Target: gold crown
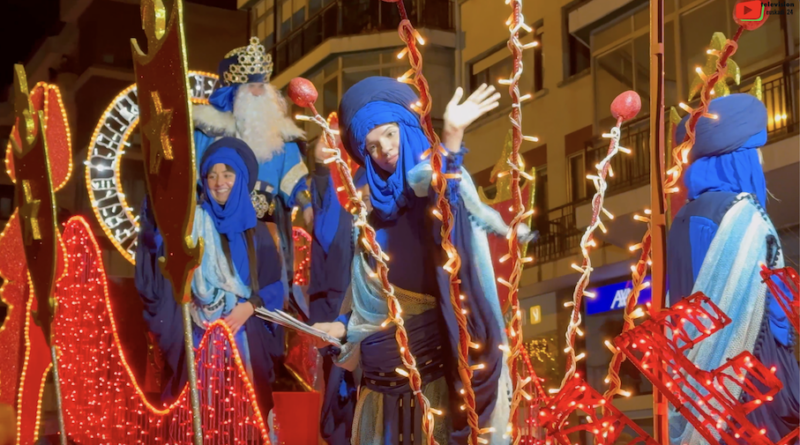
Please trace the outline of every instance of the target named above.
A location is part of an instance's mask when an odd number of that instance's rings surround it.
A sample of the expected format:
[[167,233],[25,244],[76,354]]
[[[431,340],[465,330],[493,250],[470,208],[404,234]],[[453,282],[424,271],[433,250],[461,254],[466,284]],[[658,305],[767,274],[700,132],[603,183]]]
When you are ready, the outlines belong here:
[[224,74],[224,79],[227,84],[240,84],[249,83],[249,75],[258,75],[263,74],[265,77],[264,82],[268,83],[270,79],[273,69],[273,64],[271,54],[266,53],[263,45],[261,45],[257,37],[251,37],[249,46],[237,48],[226,54],[225,58],[238,57],[238,63],[232,64]]

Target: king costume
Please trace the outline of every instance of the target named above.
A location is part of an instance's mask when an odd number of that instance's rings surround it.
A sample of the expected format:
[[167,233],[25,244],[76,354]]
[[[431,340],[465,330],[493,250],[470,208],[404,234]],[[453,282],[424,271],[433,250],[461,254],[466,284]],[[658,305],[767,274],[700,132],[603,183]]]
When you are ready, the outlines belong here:
[[270,53],[266,55],[263,47],[254,36],[248,46],[235,49],[228,53],[218,66],[219,80],[209,99],[209,105],[198,104],[193,107],[193,118],[195,127],[194,138],[197,160],[201,159],[209,144],[223,136],[236,137],[245,141],[252,148],[258,162],[258,172],[252,198],[259,219],[276,223],[283,260],[282,278],[288,295],[293,292],[292,280],[294,274],[292,220],[292,208],[297,207],[306,212],[312,205],[307,183],[309,173],[301,155],[301,148],[305,148],[304,134],[287,115],[287,104],[278,91],[268,83],[273,69]]
[[[431,215],[436,196],[430,186],[432,172],[429,161],[420,160],[430,145],[419,124],[419,117],[409,106],[419,100],[408,86],[390,78],[372,77],[359,82],[343,95],[339,113],[342,141],[348,153],[363,168],[372,207],[370,223],[376,230],[382,248],[391,258],[389,279],[402,306],[410,349],[416,358],[422,378],[423,392],[433,407],[443,409],[447,415],[436,418],[435,439],[442,444],[467,444],[469,432],[466,416],[459,407],[463,402],[458,395],[461,385],[457,370],[458,329],[449,295],[449,274],[444,271],[445,254],[441,246],[441,223]],[[389,311],[379,283],[370,274],[374,266],[358,240],[361,234],[356,226],[353,231],[353,241],[356,248],[352,264],[352,278],[339,320],[346,325],[345,343],[337,359],[338,365],[351,370],[359,366],[363,374],[353,428],[353,443],[364,445],[426,444],[421,428],[422,413],[406,378],[394,370],[402,366],[395,338],[395,327],[381,328]],[[462,259],[460,277],[462,292],[467,295],[468,325],[472,341],[485,346],[470,353],[470,364],[484,363],[485,368],[476,371],[472,380],[480,428],[495,427],[495,432],[484,436],[493,445],[509,443],[502,437],[508,421],[511,385],[503,351],[497,347],[507,342],[490,259],[486,230],[505,235],[509,230],[498,213],[481,202],[469,175],[461,166],[463,150],[446,158],[446,170],[461,173],[463,179],[450,185],[455,224],[453,241]],[[397,123],[400,133],[400,150],[396,170],[392,173],[385,172],[370,158],[365,147],[365,137],[370,130],[386,123]],[[531,238],[527,225],[521,236],[523,242]]]
[[[770,268],[783,268],[784,260],[778,235],[765,210],[767,191],[759,150],[767,141],[767,110],[756,97],[745,94],[735,94],[715,99],[710,103],[709,113],[717,115],[717,119],[701,118],[696,128],[696,142],[689,154],[690,165],[683,177],[689,200],[674,217],[667,243],[669,299],[672,305],[698,291],[705,293],[733,322],[688,352],[688,358],[702,370],[715,369],[743,351],[749,351],[768,367],[775,366],[783,388],[774,398],[749,414],[748,418],[759,428],[765,428],[769,438],[775,443],[798,426],[800,371],[793,352],[795,337],[786,316],[760,276],[761,263]],[[686,420],[670,405],[670,442],[675,445],[707,443]],[[676,140],[683,141],[687,115],[678,126]],[[737,386],[732,395],[750,401]]]

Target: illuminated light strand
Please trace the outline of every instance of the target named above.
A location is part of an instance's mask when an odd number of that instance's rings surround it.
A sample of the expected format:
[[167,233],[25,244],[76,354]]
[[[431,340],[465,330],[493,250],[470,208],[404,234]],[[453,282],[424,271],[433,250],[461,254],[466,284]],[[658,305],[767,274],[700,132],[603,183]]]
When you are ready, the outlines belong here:
[[562,389],[574,377],[577,369],[576,364],[579,359],[575,351],[575,338],[581,322],[581,305],[586,289],[589,284],[592,270],[591,260],[589,252],[590,243],[594,242],[593,237],[594,232],[598,227],[605,232],[600,218],[608,185],[606,179],[611,159],[621,151],[618,145],[621,133],[620,128],[623,121],[623,117],[618,117],[616,126],[612,128],[611,133],[603,134],[604,138],[610,139],[609,146],[606,157],[597,164],[598,172],[591,179],[597,191],[592,199],[592,215],[590,223],[580,241],[580,246],[583,259],[581,266],[575,264],[571,266],[578,271],[581,275],[574,289],[572,301],[568,301],[572,309],[572,313],[566,334],[567,350],[567,369],[561,384]]
[[[717,55],[716,70],[710,75],[706,76],[699,67],[696,72],[703,81],[700,94],[701,102],[699,108],[693,109],[681,102],[679,106],[691,114],[686,124],[686,134],[682,142],[672,150],[673,165],[666,173],[664,180],[664,191],[665,195],[679,192],[678,182],[681,178],[684,164],[688,164],[688,154],[694,145],[696,138],[695,129],[700,117],[715,119],[719,117],[708,113],[709,106],[715,85],[720,78],[724,78],[726,72],[728,59],[735,53],[738,47],[738,41],[745,28],[741,25],[731,40],[727,40],[721,51],[709,50],[708,54]],[[650,218],[635,215],[633,219],[648,223],[648,228],[641,241],[642,251],[636,265],[632,270],[632,290],[626,300],[622,333],[627,332],[634,327],[633,314],[636,309],[640,292],[645,287],[644,280],[647,273],[652,242]],[[626,357],[617,349],[612,356],[606,380],[611,385],[603,396],[608,400],[621,393],[620,388],[619,370]],[[646,209],[645,214],[651,214]]]
[[[498,278],[499,282],[508,288],[508,298],[513,315],[507,324],[510,346],[507,361],[513,389],[508,422],[510,429],[504,436],[511,435],[511,443],[515,445],[521,441],[521,427],[517,425],[518,411],[523,400],[533,401],[524,389],[531,380],[522,380],[521,375],[525,368],[520,356],[525,355],[519,301],[519,285],[524,264],[532,262],[533,258],[525,258],[518,239],[518,232],[520,224],[533,213],[525,210],[520,187],[520,176],[524,177],[533,184],[533,178],[524,172],[524,164],[518,152],[523,141],[537,142],[538,138],[530,136],[524,136],[522,130],[522,114],[521,103],[530,98],[530,93],[522,96],[519,89],[519,81],[523,72],[522,53],[524,49],[534,47],[539,43],[535,41],[528,45],[523,45],[519,38],[519,30],[524,29],[529,32],[534,31],[526,25],[522,10],[522,0],[505,0],[511,8],[511,14],[507,23],[509,32],[507,46],[511,54],[513,62],[511,75],[500,84],[507,85],[512,104],[509,118],[512,128],[511,150],[507,162],[510,167],[512,204],[510,210],[513,216],[509,224],[509,232],[506,238],[508,243],[508,259],[514,260],[508,279]],[[529,375],[535,375],[530,368]]]
[[[415,86],[419,93],[419,100],[415,109],[419,114],[419,121],[430,145],[430,162],[433,173],[431,183],[437,197],[436,207],[441,215],[441,246],[449,259],[445,269],[450,275],[449,295],[459,330],[458,352],[458,372],[463,389],[464,407],[470,431],[468,442],[474,445],[479,442],[479,435],[487,433],[479,427],[475,396],[472,384],[473,371],[469,363],[469,345],[471,337],[467,328],[467,318],[464,312],[460,298],[460,281],[458,275],[461,265],[461,259],[457,250],[451,241],[454,219],[447,197],[447,181],[438,179],[436,172],[442,171],[444,150],[440,150],[440,140],[434,129],[430,115],[432,102],[428,83],[422,71],[422,56],[417,47],[417,43],[423,43],[417,31],[409,21],[403,2],[395,2],[401,19],[398,29],[399,36],[408,49],[408,58],[411,68],[404,76],[409,74],[414,77],[406,82]],[[423,416],[423,429],[430,445],[436,443],[433,434],[433,424],[425,421],[428,416]],[[424,411],[427,412],[429,406],[423,405]]]
[[[70,177],[73,169],[72,154],[72,139],[66,111],[63,102],[59,87],[45,82],[38,82],[30,92],[31,102],[37,111],[41,109],[44,113],[45,119],[44,124],[45,132],[51,116],[50,103],[50,93],[52,92],[57,102],[59,115],[66,140],[65,146],[54,144],[58,139],[52,135],[48,137],[48,151],[52,161],[56,159],[66,161],[67,172],[63,173],[58,171],[59,165],[53,164],[54,173],[64,174],[62,178],[53,177],[54,192],[64,188]],[[13,160],[11,139],[19,135],[15,124],[12,128],[6,149],[5,160],[6,171],[12,182],[16,183],[15,174],[12,167]],[[43,95],[41,108],[35,106],[39,101],[39,94]],[[38,113],[32,113],[33,122],[38,121]],[[66,156],[54,156],[58,151],[69,154]],[[33,134],[35,135],[39,127],[35,125]]]
[[313,103],[307,104],[314,116],[296,116],[300,120],[314,123],[322,129],[327,152],[331,155],[326,161],[336,172],[341,181],[340,189],[337,189],[337,195],[342,196],[345,203],[344,207],[355,216],[354,226],[361,234],[357,248],[357,254],[367,253],[374,262],[375,269],[369,272],[369,279],[374,280],[382,295],[387,300],[388,318],[381,323],[381,329],[393,324],[396,328],[395,336],[403,368],[397,368],[398,373],[409,378],[409,385],[415,395],[424,415],[421,420],[423,430],[428,438],[428,445],[438,444],[434,438],[434,414],[441,413],[440,410],[432,408],[429,401],[422,391],[422,379],[418,369],[416,360],[410,350],[400,304],[388,279],[389,268],[387,263],[388,257],[384,254],[377,240],[376,231],[367,221],[368,209],[354,183],[349,164],[342,158],[342,154],[335,141],[335,133],[330,127],[329,122],[318,113]]
[[19,261],[12,261],[8,260],[0,263],[0,272],[3,282],[0,286],[0,304],[6,305],[6,316],[0,327],[0,356],[5,358],[0,364],[1,373],[13,377],[7,379],[0,375],[0,402],[15,406],[17,398],[17,379],[21,371],[21,366],[25,352],[23,338],[27,313],[20,310],[26,307],[27,278],[26,273],[26,262],[23,250],[20,219],[18,213],[19,209],[15,208],[11,216],[0,234],[0,252]]
[[[136,84],[132,84],[117,94],[104,111],[99,119],[91,137],[86,159],[85,178],[86,186],[90,196],[91,207],[104,233],[114,246],[126,260],[133,264],[139,228],[139,216],[134,214],[133,209],[127,201],[121,181],[121,159],[132,133],[138,127],[139,115]],[[198,104],[206,103],[213,89],[214,83],[219,78],[215,73],[192,70],[187,73],[191,86],[189,90],[192,102]],[[102,199],[96,200],[94,190],[107,192],[113,190],[114,194],[110,196],[101,196]],[[119,225],[112,231],[107,220],[121,220],[125,227]],[[107,170],[113,170],[113,179],[105,177],[92,177]],[[100,201],[108,200],[108,204],[100,206]],[[118,130],[109,126],[111,121]],[[99,187],[92,183],[98,181]]]
[[[68,435],[79,443],[192,444],[191,410],[188,398],[188,385],[184,386],[177,401],[161,409],[151,405],[138,385],[123,353],[111,307],[107,283],[99,247],[84,218],[75,217],[68,222],[64,237],[69,257],[66,272],[68,278],[59,283],[56,293],[60,307],[56,319],[55,338],[61,352],[59,364],[64,397],[64,409]],[[200,380],[205,385],[201,390],[204,443],[217,445],[250,443],[259,439],[269,445],[266,425],[256,402],[254,389],[247,376],[232,334],[219,319],[209,326],[199,346],[196,364]]]
[[[293,235],[295,250],[295,258],[302,258],[296,268],[294,278],[294,282],[301,286],[309,284],[310,274],[311,252],[310,254],[311,237],[306,230],[299,227],[293,227]],[[300,244],[300,240],[305,241],[305,244]]]

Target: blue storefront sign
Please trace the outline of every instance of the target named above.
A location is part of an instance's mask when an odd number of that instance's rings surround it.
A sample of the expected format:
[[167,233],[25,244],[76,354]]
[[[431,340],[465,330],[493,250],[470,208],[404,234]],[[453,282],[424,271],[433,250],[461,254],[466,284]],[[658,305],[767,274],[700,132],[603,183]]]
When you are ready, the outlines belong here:
[[[626,306],[627,299],[632,289],[632,285],[631,281],[627,281],[599,287],[592,289],[588,289],[588,292],[594,293],[597,297],[593,298],[586,297],[586,315],[592,315],[622,309]],[[652,294],[649,285],[639,293],[638,304],[642,305],[651,301]]]

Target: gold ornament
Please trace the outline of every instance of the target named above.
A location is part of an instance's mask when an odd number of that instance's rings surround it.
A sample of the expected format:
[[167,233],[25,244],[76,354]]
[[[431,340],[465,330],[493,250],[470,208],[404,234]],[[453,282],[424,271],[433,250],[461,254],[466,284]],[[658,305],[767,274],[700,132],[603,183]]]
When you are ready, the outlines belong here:
[[23,239],[25,245],[30,245],[33,240],[37,241],[41,240],[41,233],[39,225],[38,215],[41,202],[41,199],[34,199],[31,189],[31,185],[29,180],[22,180],[23,194],[23,202],[20,208],[20,216],[23,222]]
[[248,83],[248,75],[264,74],[265,78],[264,82],[268,84],[273,70],[273,64],[271,54],[266,53],[263,45],[261,45],[257,37],[251,37],[249,45],[244,47],[236,48],[225,55],[225,58],[237,57],[238,63],[232,64],[224,74],[224,81],[228,84],[241,84]]
[[762,81],[760,76],[756,77],[752,86],[748,93],[756,97],[759,101],[763,102],[763,94]]
[[[716,65],[721,54],[720,53],[725,46],[727,39],[723,33],[719,32],[715,32],[712,37],[707,54],[708,54],[705,66],[701,69],[702,75],[698,74],[690,84],[688,100],[690,101],[700,92],[705,82],[705,78],[716,72]],[[723,97],[729,95],[730,91],[727,83],[727,79],[733,79],[737,86],[740,82],[740,69],[737,63],[729,57],[726,66],[726,70],[714,87],[713,96],[718,97]]]
[[172,110],[168,109],[163,109],[158,91],[154,91],[150,93],[152,97],[151,108],[151,117],[147,124],[144,125],[143,130],[151,145],[149,160],[150,175],[158,175],[159,173],[162,160],[173,161],[173,154],[168,132],[172,118]]

